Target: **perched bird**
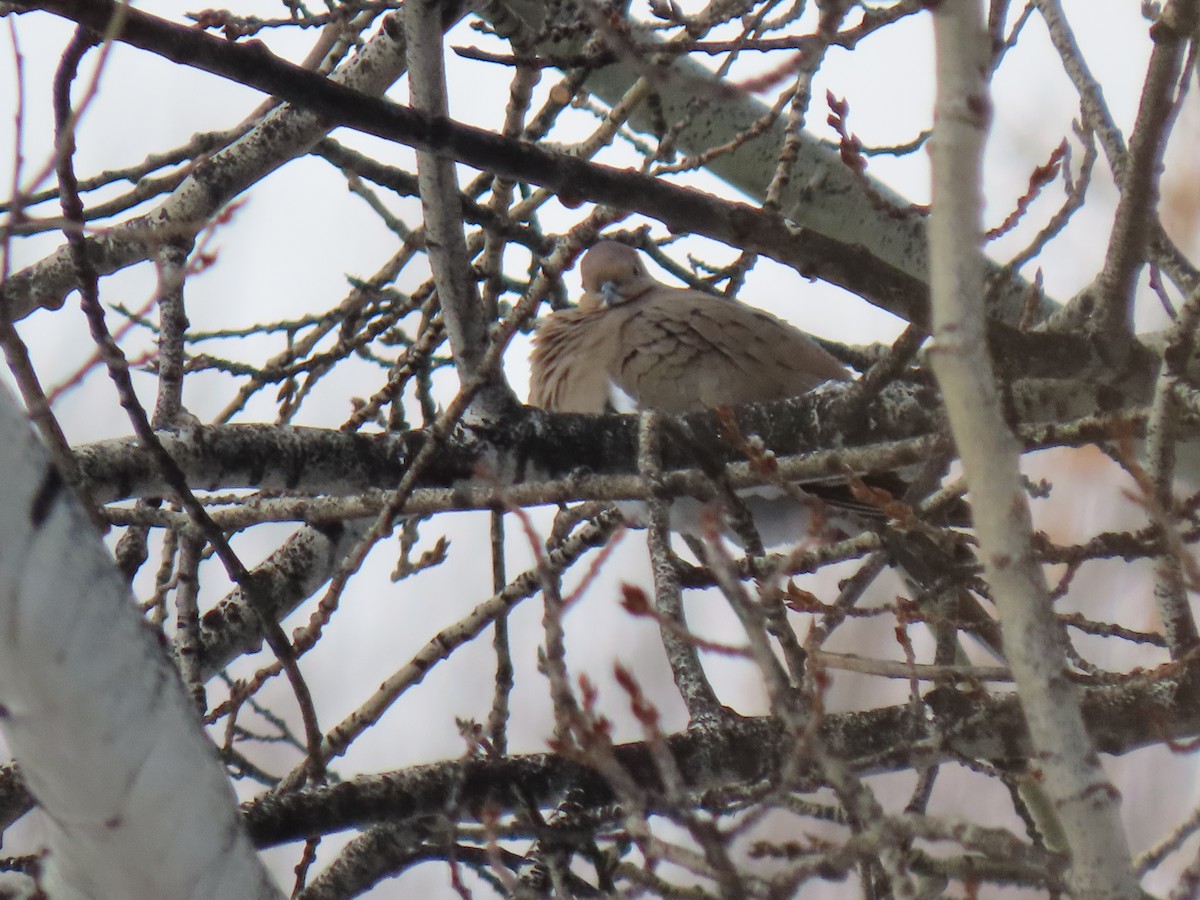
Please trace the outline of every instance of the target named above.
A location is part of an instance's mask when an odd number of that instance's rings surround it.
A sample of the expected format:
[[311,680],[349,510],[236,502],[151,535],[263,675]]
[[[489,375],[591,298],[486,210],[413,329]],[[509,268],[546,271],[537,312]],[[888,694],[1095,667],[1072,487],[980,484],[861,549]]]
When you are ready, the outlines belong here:
[[[849,382],[851,373],[808,335],[764,311],[697,290],[670,287],[651,276],[637,251],[615,241],[600,241],[585,254],[580,265],[584,293],[577,308],[555,312],[538,325],[530,358],[529,403],[559,413],[628,413],[640,408],[674,414],[693,413],[709,408],[775,400],[802,395],[827,382]],[[811,506],[770,485],[738,492],[764,545],[773,546],[806,538],[812,523]],[[965,589],[957,588],[936,602],[998,654],[1000,636],[996,624]],[[821,488],[804,485],[828,506],[826,521],[851,532],[863,527],[862,517],[838,515],[840,509],[882,520],[880,511],[853,500],[844,484]],[[916,578],[914,570],[926,568],[920,534],[887,537],[890,552],[913,579],[921,595],[928,593],[922,584],[937,580],[937,572]],[[677,498],[671,505],[671,528],[677,532],[699,534],[702,504],[691,498]],[[619,504],[626,517],[638,524],[644,511],[640,503]],[[893,478],[889,491],[904,491],[904,480]],[[960,565],[962,561],[944,556],[946,566]]]
[[[685,414],[719,406],[771,401],[804,394],[827,382],[852,380],[846,368],[805,333],[762,310],[696,290],[667,286],[651,276],[637,250],[615,241],[600,241],[580,261],[584,293],[577,308],[557,311],[539,323],[531,356],[530,404],[552,411],[594,414],[652,409],[672,414]],[[810,534],[811,507],[771,485],[739,493],[765,546],[800,540]],[[954,616],[993,649],[1000,647],[996,624],[965,590],[957,589],[951,604]],[[672,529],[697,535],[701,503],[680,497],[671,506]],[[881,517],[878,510],[854,501],[843,484],[834,488],[837,501],[821,490],[822,498],[835,514],[832,520],[841,528],[846,519],[835,515],[839,506]],[[914,558],[908,538],[887,541],[899,563],[909,571]],[[620,507],[637,524],[645,509],[638,504],[626,503]],[[892,479],[891,492],[904,488],[902,479]]]
[[[577,308],[556,312],[539,324],[531,357],[531,404],[553,411],[597,414],[652,409],[673,414],[697,412],[709,408],[775,400],[803,394],[828,381],[849,381],[851,376],[844,366],[803,332],[764,311],[698,290],[671,287],[652,278],[636,249],[614,241],[600,241],[580,261],[584,293]],[[808,537],[813,509],[771,485],[741,492],[763,543],[770,547]],[[682,497],[672,505],[672,525],[677,531],[699,533],[701,503]],[[619,504],[634,524],[643,518],[644,506],[636,503]],[[843,484],[833,489],[836,495],[861,511]]]
[[584,292],[578,308],[555,312],[538,327],[531,359],[531,404],[553,411],[585,413],[655,409],[676,415],[719,406],[761,402],[801,395],[827,381],[848,381],[851,374],[831,355],[801,331],[762,310],[693,289],[671,287],[652,278],[637,250],[615,241],[599,241],[580,261]]

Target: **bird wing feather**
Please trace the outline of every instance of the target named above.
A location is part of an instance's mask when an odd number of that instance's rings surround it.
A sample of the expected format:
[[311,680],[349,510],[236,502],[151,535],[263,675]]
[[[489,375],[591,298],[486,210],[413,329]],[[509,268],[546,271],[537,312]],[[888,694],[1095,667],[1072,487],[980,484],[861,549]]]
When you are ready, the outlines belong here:
[[625,307],[632,312],[620,325],[617,350],[610,375],[614,383],[644,406],[674,413],[689,412],[716,406],[765,401],[803,394],[825,380],[847,380],[850,376],[837,360],[792,326],[763,311],[697,291],[662,286]]

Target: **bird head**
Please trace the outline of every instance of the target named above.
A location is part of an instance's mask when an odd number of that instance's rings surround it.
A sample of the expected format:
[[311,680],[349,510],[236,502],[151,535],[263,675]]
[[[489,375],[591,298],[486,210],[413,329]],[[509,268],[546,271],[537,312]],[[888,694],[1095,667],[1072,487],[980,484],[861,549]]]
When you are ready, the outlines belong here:
[[629,246],[613,241],[601,241],[594,245],[584,256],[580,264],[583,285],[585,293],[580,305],[585,308],[597,308],[602,305],[615,306],[636,300],[658,284],[649,273],[637,251]]

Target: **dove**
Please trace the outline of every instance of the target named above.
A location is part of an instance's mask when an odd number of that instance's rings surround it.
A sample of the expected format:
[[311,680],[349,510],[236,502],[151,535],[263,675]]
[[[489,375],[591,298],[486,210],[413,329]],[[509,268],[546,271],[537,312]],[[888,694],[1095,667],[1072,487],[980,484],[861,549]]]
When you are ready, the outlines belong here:
[[675,415],[721,406],[770,401],[800,395],[828,381],[849,381],[851,373],[809,336],[767,312],[698,290],[672,287],[653,278],[636,249],[614,241],[600,241],[580,261],[584,293],[577,308],[555,312],[538,327],[531,357],[531,404],[552,411],[584,413],[654,409]]
[[[557,311],[538,324],[531,354],[530,404],[550,411],[595,414],[653,409],[672,414],[685,414],[720,406],[772,401],[805,394],[826,383],[851,381],[850,371],[804,332],[763,310],[694,289],[671,287],[652,277],[637,250],[609,239],[596,243],[580,261],[584,292],[576,308]],[[775,546],[811,536],[811,507],[771,485],[738,492],[764,545]],[[995,622],[967,593],[957,590],[951,615],[998,654],[999,637]],[[702,504],[691,498],[677,498],[671,505],[671,529],[699,535]],[[863,527],[862,513],[880,520],[879,511],[855,502],[848,495],[838,499],[824,498],[829,507],[845,507],[860,516],[832,516],[828,522],[851,534]],[[618,504],[632,524],[644,524],[644,505],[629,502]],[[902,567],[908,571],[906,540],[887,541]],[[896,478],[891,485],[894,495],[903,491],[903,480]]]
[[[810,337],[774,315],[738,302],[693,289],[672,287],[653,278],[637,250],[616,241],[599,241],[584,256],[580,264],[584,293],[577,308],[557,311],[538,325],[531,357],[531,404],[551,411],[595,414],[653,409],[672,414],[685,414],[711,408],[782,399],[806,393],[824,383],[850,381],[849,371]],[[763,543],[771,547],[805,538],[813,522],[809,507],[772,486],[741,491]],[[700,503],[681,497],[672,506],[673,528],[686,533],[699,533]],[[640,504],[625,503],[620,508],[635,522],[642,518]]]

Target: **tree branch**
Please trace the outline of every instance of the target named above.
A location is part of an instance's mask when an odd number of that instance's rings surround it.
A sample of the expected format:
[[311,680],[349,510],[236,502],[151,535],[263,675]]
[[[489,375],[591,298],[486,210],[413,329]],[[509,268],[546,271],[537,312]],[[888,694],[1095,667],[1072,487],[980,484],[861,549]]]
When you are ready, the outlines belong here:
[[[305,148],[331,128],[340,125],[448,157],[489,172],[546,187],[573,204],[589,200],[640,213],[663,222],[671,231],[701,234],[788,265],[807,278],[819,278],[842,287],[922,328],[928,324],[927,284],[873,254],[861,244],[837,240],[749,205],[730,202],[650,176],[589,162],[369,96],[276,57],[259,42],[233,43],[129,8],[119,40],[179,63],[221,75],[303,107],[321,123],[320,134],[304,131]],[[37,305],[55,307],[74,285],[66,272],[47,278],[46,263],[23,270],[9,280],[0,299],[10,305],[15,320]],[[117,8],[115,0],[37,0],[20,7],[43,10],[102,31]],[[140,246],[117,246],[110,237],[89,253],[101,275],[146,258],[148,252]],[[382,34],[399,31],[397,23],[387,19]],[[144,233],[155,219],[135,222]],[[224,200],[245,188],[244,184],[224,196]],[[271,169],[282,163],[283,157],[271,160]]]
[[[568,790],[582,807],[600,808],[616,799],[611,785],[595,770],[555,754],[534,754],[504,758],[456,760],[355,778],[338,786],[265,796],[244,805],[248,829],[259,847],[386,821],[395,824],[446,813],[448,803],[475,810],[489,803],[502,812],[520,810],[529,802],[552,807]],[[968,694],[942,689],[926,698],[935,716],[914,718],[911,704],[825,716],[818,735],[826,754],[843,761],[859,776],[965,759],[1020,760],[1034,754],[1017,696]],[[798,767],[789,789],[797,793],[815,790],[823,784],[811,760],[797,759],[795,735],[774,719],[727,716],[665,739],[676,768],[688,787],[698,790],[750,785]],[[1160,740],[1181,740],[1200,731],[1196,663],[1185,667],[1171,666],[1159,677],[1138,676],[1121,685],[1097,687],[1082,692],[1083,710],[1094,743],[1106,753],[1126,753]],[[615,758],[652,801],[662,796],[661,774],[650,743],[635,742],[615,746]]]
[[0,391],[0,452],[6,477],[0,480],[0,619],[0,700],[5,738],[22,766],[23,776],[48,815],[43,824],[50,841],[46,886],[54,898],[100,897],[273,898],[281,896],[252,849],[236,816],[234,791],[179,682],[130,599],[129,589],[92,526],[68,492],[7,391]]
[[[486,348],[487,325],[463,231],[463,213],[453,160],[426,150],[417,153],[418,182],[426,234],[426,246],[460,382],[464,384],[483,376],[479,366]],[[435,0],[408,0],[403,10],[409,65],[409,78],[412,108],[436,120],[449,120],[443,57],[441,4]]]
[[[314,109],[278,107],[234,143],[205,159],[164,202],[148,213],[86,239],[89,259],[102,276],[153,257],[165,241],[187,244],[225,204],[289,160],[304,153],[336,126],[336,118],[330,119]],[[125,36],[131,30],[169,59],[175,54],[220,60],[230,73],[255,68],[266,57],[281,63],[256,41],[244,46],[151,16],[107,0],[94,4],[89,1],[72,0],[50,11],[101,32],[120,8]],[[381,30],[328,79],[314,71],[284,63],[292,71],[305,74],[312,82],[338,85],[350,95],[381,94],[405,71],[405,50],[402,33],[394,28]],[[13,322],[41,307],[57,309],[77,283],[70,254],[66,248],[8,278],[0,294]],[[446,3],[447,23],[453,23],[462,13],[462,2]],[[23,5],[17,8],[26,11],[37,7]]]
[[1045,774],[1039,781],[1060,819],[1073,861],[1069,879],[1076,897],[1130,898],[1138,893],[1115,790],[1106,777],[1084,725],[1079,693],[1067,679],[1064,635],[1055,618],[1046,579],[1034,551],[1029,507],[1018,464],[1019,448],[1002,415],[1000,398],[984,340],[981,176],[984,141],[992,113],[987,86],[985,34],[978,3],[941,3],[934,10],[938,94],[933,152],[933,204],[930,232],[936,351],[929,358],[942,390],[955,440],[973,498],[973,517],[987,579],[1001,620],[1005,655],[1010,663],[1036,751],[1035,769]]
[[1103,270],[1099,277],[1095,325],[1103,337],[1118,346],[1132,334],[1134,293],[1137,276],[1144,264],[1150,229],[1158,199],[1158,180],[1167,140],[1172,109],[1188,40],[1194,39],[1200,10],[1197,0],[1170,0],[1150,30],[1154,43],[1126,159],[1118,174],[1120,194]]

